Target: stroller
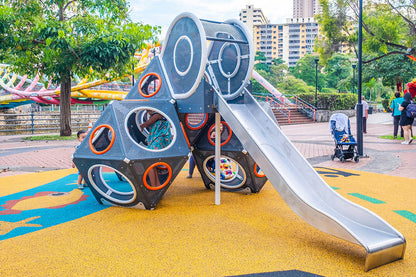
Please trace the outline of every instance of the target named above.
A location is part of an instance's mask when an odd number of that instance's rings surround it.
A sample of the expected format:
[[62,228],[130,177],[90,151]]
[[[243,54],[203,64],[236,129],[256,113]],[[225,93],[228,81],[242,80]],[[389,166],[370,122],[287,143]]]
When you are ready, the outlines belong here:
[[356,162],[359,162],[359,156],[357,150],[357,143],[355,139],[351,134],[350,125],[350,121],[347,115],[341,113],[337,113],[330,116],[330,126],[331,133],[335,143],[334,154],[330,156],[333,161],[336,156],[343,163],[347,159],[352,159]]

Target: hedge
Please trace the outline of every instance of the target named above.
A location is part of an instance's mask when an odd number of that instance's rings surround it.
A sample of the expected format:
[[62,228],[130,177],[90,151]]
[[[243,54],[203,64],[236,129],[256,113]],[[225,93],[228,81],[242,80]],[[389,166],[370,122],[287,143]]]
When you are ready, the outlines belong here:
[[[338,110],[343,110],[354,109],[355,106],[358,100],[357,98],[357,94],[347,93],[317,93],[317,106],[318,110],[332,110],[330,111]],[[315,101],[315,93],[298,93],[296,95],[305,101],[313,105],[314,105]]]

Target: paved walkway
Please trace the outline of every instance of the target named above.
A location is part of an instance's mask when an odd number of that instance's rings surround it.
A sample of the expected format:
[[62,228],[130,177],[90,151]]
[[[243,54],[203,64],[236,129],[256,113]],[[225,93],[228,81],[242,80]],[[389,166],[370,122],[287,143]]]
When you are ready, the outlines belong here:
[[[64,169],[71,167],[71,158],[77,141],[23,141],[20,136],[0,137],[0,234],[0,276],[57,276],[66,275],[79,276],[236,276],[244,274],[264,273],[259,276],[312,276],[306,272],[326,276],[416,276],[416,203],[412,197],[416,192],[416,143],[401,146],[400,141],[382,140],[378,136],[391,134],[393,128],[389,114],[370,114],[368,132],[364,137],[364,154],[369,155],[358,163],[349,160],[344,163],[329,159],[335,148],[326,123],[285,126],[281,129],[314,167],[329,167],[329,175],[317,170],[323,179],[343,197],[377,214],[403,234],[408,243],[404,259],[376,268],[367,273],[363,271],[366,252],[363,247],[336,238],[318,230],[302,220],[284,202],[268,181],[259,194],[221,193],[221,205],[214,205],[214,192],[204,188],[200,175],[188,180],[186,168],[182,170],[153,212],[99,205],[90,189],[76,190],[77,169]],[[353,174],[332,174],[331,168],[342,169]],[[351,119],[353,132],[355,136],[355,119]],[[21,173],[44,171],[36,174]],[[399,178],[395,176],[409,177],[414,179]]]
[[[351,169],[411,178],[416,178],[416,142],[409,145],[402,145],[400,140],[395,141],[378,138],[382,135],[391,135],[393,131],[392,118],[389,113],[378,113],[369,115],[367,132],[364,136],[363,146],[365,158],[360,159],[358,164],[349,159],[342,164],[337,158],[333,161],[329,158],[334,152],[334,142],[330,134],[328,123],[317,123],[281,126],[283,131],[302,154],[314,166],[328,167],[344,169]],[[0,177],[26,173],[71,168],[71,157],[78,143],[76,140],[70,141],[28,141],[22,140],[22,136],[0,136]],[[352,133],[356,138],[356,118],[350,118]]]

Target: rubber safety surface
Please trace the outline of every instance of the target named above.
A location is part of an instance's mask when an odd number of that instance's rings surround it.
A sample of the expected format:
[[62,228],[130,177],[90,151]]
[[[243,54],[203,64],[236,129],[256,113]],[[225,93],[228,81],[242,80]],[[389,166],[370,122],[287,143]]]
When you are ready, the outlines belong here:
[[317,167],[317,171],[334,190],[344,197],[378,214],[406,237],[407,245],[404,259],[364,272],[365,250],[361,247],[323,233],[300,219],[284,202],[269,182],[260,193],[248,195],[237,193],[221,192],[221,205],[214,205],[214,191],[206,190],[200,178],[186,179],[187,171],[182,171],[154,211],[109,207],[98,204],[88,188],[81,191],[76,188],[77,173],[73,169],[30,174],[0,178],[0,276],[60,276],[64,275],[83,276],[234,276],[238,275],[259,276],[416,276],[416,180],[365,172]]

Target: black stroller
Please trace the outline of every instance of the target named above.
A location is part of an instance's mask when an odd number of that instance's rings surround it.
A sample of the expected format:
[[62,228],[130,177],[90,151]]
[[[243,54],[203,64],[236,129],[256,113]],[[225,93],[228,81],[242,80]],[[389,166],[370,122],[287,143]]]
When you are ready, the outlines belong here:
[[359,162],[359,156],[357,150],[357,143],[355,139],[351,134],[350,123],[348,116],[342,113],[335,113],[330,118],[330,128],[335,144],[334,154],[330,156],[333,161],[336,156],[343,163],[347,159],[352,159],[356,162]]

